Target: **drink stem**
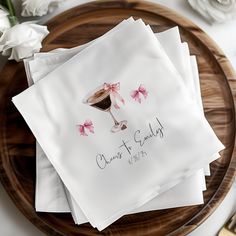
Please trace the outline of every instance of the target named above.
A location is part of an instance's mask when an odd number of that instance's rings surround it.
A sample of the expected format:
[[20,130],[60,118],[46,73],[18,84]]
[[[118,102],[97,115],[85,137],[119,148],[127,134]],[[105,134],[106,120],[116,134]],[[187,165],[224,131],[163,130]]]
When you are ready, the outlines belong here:
[[120,124],[119,123],[115,118],[110,109],[108,111],[112,118],[115,124],[116,125]]

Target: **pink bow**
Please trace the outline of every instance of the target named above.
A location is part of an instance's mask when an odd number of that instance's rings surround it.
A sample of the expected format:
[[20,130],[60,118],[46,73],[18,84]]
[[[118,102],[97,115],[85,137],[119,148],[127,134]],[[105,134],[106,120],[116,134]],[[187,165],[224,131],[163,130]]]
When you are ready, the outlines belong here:
[[108,90],[110,94],[111,101],[115,108],[118,109],[120,108],[118,104],[117,105],[117,101],[119,101],[123,104],[125,103],[124,100],[118,92],[120,89],[120,83],[118,82],[119,83],[112,84],[104,83],[104,87],[103,85],[104,90]]
[[88,134],[86,132],[87,129],[90,133],[94,133],[94,128],[93,124],[91,120],[87,119],[82,126],[81,124],[76,126],[78,127],[79,130],[80,134],[80,135],[84,136],[88,136]]
[[141,93],[146,100],[148,93],[145,87],[143,87],[145,86],[141,84],[137,90],[135,90],[131,91],[131,95],[130,93],[131,96],[134,100],[139,102],[140,103],[141,103],[141,99],[140,95]]

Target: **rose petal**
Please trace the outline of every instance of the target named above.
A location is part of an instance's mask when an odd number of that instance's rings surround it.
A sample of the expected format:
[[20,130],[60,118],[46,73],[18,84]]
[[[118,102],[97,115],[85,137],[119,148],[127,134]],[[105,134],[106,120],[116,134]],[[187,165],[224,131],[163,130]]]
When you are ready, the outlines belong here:
[[16,25],[11,28],[5,30],[0,38],[0,51],[4,55],[10,55],[9,60],[14,60],[18,61],[25,58],[32,56],[35,52],[39,52],[42,46],[41,42],[46,36],[49,33],[46,26],[43,26],[35,24],[31,22],[26,22],[28,23],[24,23]]
[[60,3],[64,1],[65,0],[22,0],[22,10],[21,15],[26,17],[31,16],[41,16],[45,15],[49,12],[52,12]]

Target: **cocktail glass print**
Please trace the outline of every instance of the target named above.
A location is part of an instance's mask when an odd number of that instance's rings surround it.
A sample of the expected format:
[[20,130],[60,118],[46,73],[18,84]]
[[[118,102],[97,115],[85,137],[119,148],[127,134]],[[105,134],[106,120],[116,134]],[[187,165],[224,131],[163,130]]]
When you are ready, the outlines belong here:
[[107,112],[109,113],[114,122],[114,124],[112,128],[111,127],[111,132],[115,133],[119,131],[124,130],[127,128],[127,120],[118,121],[114,116],[111,110],[113,105],[115,109],[119,109],[120,108],[117,102],[124,104],[124,100],[120,95],[118,92],[120,89],[120,83],[112,84],[104,83],[103,85],[98,88],[94,91],[90,93],[86,97],[83,101],[84,103],[96,108],[102,111]]

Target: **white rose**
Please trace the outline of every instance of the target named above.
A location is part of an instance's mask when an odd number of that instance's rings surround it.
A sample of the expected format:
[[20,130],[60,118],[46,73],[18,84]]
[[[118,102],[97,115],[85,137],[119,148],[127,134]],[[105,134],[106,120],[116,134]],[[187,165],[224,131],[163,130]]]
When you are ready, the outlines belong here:
[[236,0],[188,0],[189,3],[192,7],[194,9],[203,16],[207,20],[211,23],[218,22],[218,23],[222,23],[228,20],[230,20],[234,18],[236,14]]
[[22,10],[21,15],[24,16],[42,16],[54,10],[54,8],[56,8],[60,2],[64,1],[65,0],[22,0]]
[[0,53],[1,51],[4,56],[10,56],[8,60],[14,60],[18,61],[24,58],[26,58],[32,56],[35,52],[39,52],[42,46],[41,42],[46,36],[49,33],[46,26],[42,26],[35,24],[31,22],[25,22],[27,23],[18,24],[14,26],[11,28],[4,30],[2,35],[0,38]]
[[0,36],[4,30],[9,28],[11,27],[10,22],[8,16],[8,12],[2,8],[0,6]]

